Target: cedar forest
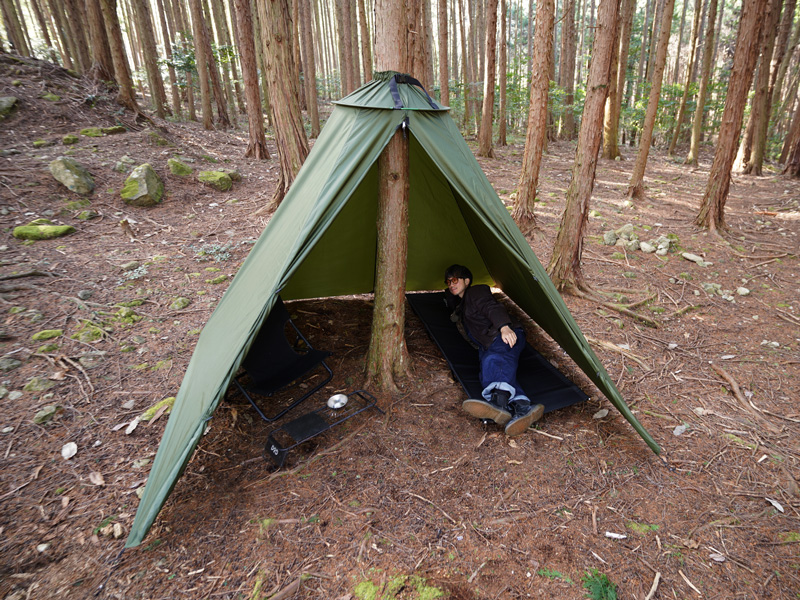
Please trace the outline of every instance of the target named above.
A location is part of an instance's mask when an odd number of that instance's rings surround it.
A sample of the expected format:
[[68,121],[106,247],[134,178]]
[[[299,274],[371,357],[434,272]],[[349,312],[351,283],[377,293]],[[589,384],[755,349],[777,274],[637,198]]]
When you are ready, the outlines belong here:
[[[15,600],[50,596],[136,598],[453,598],[800,598],[800,410],[800,284],[796,274],[800,223],[800,18],[792,0],[2,0],[0,37],[0,308],[0,397],[6,409],[0,424],[0,598]],[[373,295],[289,302],[291,316],[318,346],[333,350],[336,375],[322,394],[363,387],[374,392],[382,409],[301,446],[280,470],[260,457],[267,426],[230,390],[142,546],[121,552],[169,411],[197,338],[225,287],[286,195],[337,101],[385,70],[411,74],[450,115],[628,403],[665,452],[656,457],[550,338],[498,290],[499,297],[525,326],[532,344],[590,395],[588,402],[550,413],[524,436],[509,438],[461,413],[462,389],[404,301],[405,260],[381,262]],[[408,190],[381,186],[378,252],[403,258]],[[146,208],[119,200],[126,177],[137,162],[151,164],[164,180],[165,198]],[[66,155],[86,166],[97,181],[93,192],[68,191],[51,178],[48,163]],[[381,156],[385,169],[408,171],[407,144],[398,131]],[[63,239],[22,240],[16,231],[43,221],[68,226]],[[194,173],[207,167],[230,175],[226,189],[216,189]]]

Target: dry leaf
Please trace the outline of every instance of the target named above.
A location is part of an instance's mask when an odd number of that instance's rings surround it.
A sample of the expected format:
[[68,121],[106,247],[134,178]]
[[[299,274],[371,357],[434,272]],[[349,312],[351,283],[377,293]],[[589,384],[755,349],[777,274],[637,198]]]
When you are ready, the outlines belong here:
[[512,438],[510,438],[508,442],[509,447],[513,448],[517,448],[519,447],[515,440]]
[[61,499],[61,504],[62,508],[66,508],[68,505],[70,501],[70,498],[66,496],[63,496]]
[[773,505],[779,512],[783,513],[785,512],[783,506],[777,501],[773,499],[769,498],[765,498],[769,503]]
[[126,421],[125,423],[121,423],[117,425],[112,428],[112,431],[117,431],[127,426],[128,424]]
[[148,425],[151,425],[171,407],[167,404],[162,405],[149,421]]
[[67,460],[73,457],[77,452],[77,444],[74,442],[69,442],[63,446],[61,450],[61,454],[63,458]]
[[129,435],[135,430],[139,423],[139,417],[135,417],[130,423],[125,430],[125,435]]
[[64,371],[58,371],[50,375],[49,379],[56,381],[62,381],[67,378],[66,377],[66,372]]
[[593,415],[593,419],[599,420],[605,417],[609,414],[608,410],[604,408],[598,411]]
[[89,475],[89,480],[92,484],[97,486],[101,486],[105,485],[104,479],[101,473],[93,471]]
[[523,462],[518,460],[507,460],[507,462],[508,464],[519,465],[523,464]]

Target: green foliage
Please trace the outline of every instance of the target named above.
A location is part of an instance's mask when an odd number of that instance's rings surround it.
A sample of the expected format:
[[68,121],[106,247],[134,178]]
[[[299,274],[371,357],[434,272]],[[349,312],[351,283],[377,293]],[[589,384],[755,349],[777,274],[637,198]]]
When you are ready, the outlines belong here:
[[570,577],[564,575],[558,571],[553,569],[546,568],[542,568],[537,571],[537,574],[548,579],[555,580],[560,580],[566,583],[572,584],[573,582]]
[[605,574],[600,573],[594,568],[585,573],[582,579],[583,586],[587,591],[588,597],[594,600],[617,600],[616,588],[617,586],[610,581]]

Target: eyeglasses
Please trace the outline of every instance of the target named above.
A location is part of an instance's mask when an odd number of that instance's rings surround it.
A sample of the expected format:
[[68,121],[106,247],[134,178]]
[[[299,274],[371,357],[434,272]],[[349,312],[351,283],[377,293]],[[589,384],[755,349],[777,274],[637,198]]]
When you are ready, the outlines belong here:
[[449,286],[450,285],[457,283],[461,278],[455,277],[452,277],[445,279],[445,284]]

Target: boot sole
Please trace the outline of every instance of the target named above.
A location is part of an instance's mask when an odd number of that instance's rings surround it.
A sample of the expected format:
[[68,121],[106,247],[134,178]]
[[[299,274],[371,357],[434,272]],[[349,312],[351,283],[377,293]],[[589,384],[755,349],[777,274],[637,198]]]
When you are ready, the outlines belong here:
[[541,419],[544,413],[544,406],[541,404],[536,404],[528,414],[513,420],[505,427],[505,434],[511,437],[519,435],[527,431],[530,426],[535,422]]
[[511,413],[493,405],[483,400],[469,399],[462,403],[463,410],[474,417],[482,419],[489,419],[502,426],[510,422],[512,417]]

